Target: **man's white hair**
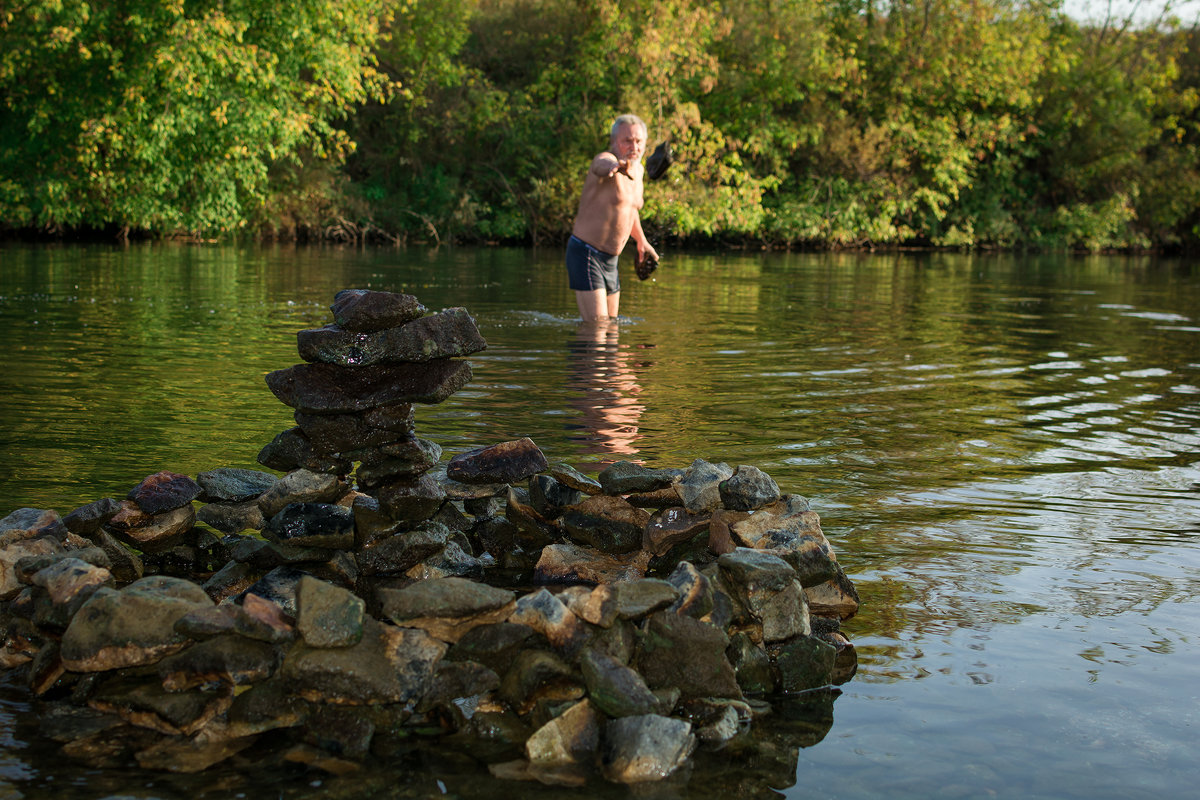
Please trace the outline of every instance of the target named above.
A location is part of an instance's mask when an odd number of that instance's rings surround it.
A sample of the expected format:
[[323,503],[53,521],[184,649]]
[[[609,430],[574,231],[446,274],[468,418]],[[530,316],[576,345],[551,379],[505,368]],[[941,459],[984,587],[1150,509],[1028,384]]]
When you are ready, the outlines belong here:
[[617,117],[610,130],[610,142],[615,141],[619,128],[624,125],[635,125],[640,126],[644,134],[648,134],[648,129],[644,121],[639,117],[633,114],[624,114]]

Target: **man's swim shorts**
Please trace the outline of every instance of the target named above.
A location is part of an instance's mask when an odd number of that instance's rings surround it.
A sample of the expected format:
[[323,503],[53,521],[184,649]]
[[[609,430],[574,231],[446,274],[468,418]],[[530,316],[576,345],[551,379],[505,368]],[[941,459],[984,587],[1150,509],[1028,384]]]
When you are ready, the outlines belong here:
[[579,291],[586,291],[604,288],[607,294],[614,294],[620,291],[620,284],[618,272],[618,256],[601,251],[572,235],[569,240],[566,251],[566,262],[570,288]]

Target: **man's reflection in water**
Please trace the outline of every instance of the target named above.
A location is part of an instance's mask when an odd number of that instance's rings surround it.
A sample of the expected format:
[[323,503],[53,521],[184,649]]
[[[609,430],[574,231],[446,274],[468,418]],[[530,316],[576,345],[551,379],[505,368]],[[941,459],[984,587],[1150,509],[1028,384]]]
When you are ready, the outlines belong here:
[[585,453],[603,457],[607,461],[626,459],[638,452],[639,422],[644,409],[638,398],[641,388],[627,352],[623,352],[619,346],[619,326],[615,319],[581,322],[575,335],[568,343],[568,387],[575,395],[569,402],[582,413],[575,422],[567,424],[569,429],[578,429],[579,433],[569,437],[585,443]]

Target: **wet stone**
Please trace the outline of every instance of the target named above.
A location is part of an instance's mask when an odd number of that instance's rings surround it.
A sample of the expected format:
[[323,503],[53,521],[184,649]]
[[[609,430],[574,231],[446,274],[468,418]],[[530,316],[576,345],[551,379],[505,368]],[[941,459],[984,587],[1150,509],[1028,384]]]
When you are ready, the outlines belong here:
[[303,469],[290,472],[281,478],[272,488],[258,499],[259,506],[266,518],[271,518],[289,505],[295,503],[336,503],[348,490],[347,483],[334,475],[321,473]]
[[345,454],[349,459],[362,462],[355,472],[357,483],[367,491],[388,482],[399,478],[411,478],[426,472],[441,458],[442,448],[434,442],[416,437],[401,440],[387,442],[374,447]]
[[274,604],[285,614],[293,620],[297,617],[296,593],[300,581],[307,576],[306,572],[291,566],[284,565],[273,568],[244,592],[242,597],[243,605],[247,596],[251,595]]
[[643,546],[656,556],[664,555],[675,545],[691,540],[700,533],[708,530],[711,517],[709,513],[693,514],[681,507],[669,507],[652,516],[644,527]]
[[476,697],[499,687],[500,679],[496,672],[481,664],[469,661],[444,661],[439,662],[428,690],[415,709],[420,713],[426,713],[436,708],[451,708],[456,700]]
[[379,406],[401,403],[440,403],[470,382],[472,376],[470,363],[460,360],[439,360],[418,364],[399,364],[377,365],[367,370],[330,364],[302,364],[269,373],[266,377],[267,385],[281,402],[303,412],[312,414],[361,412]]
[[51,537],[13,540],[0,548],[0,601],[9,600],[19,592],[23,585],[15,571],[16,565],[25,559],[48,556],[62,552],[62,547],[57,540]]
[[320,707],[306,720],[304,731],[304,740],[309,744],[335,756],[358,760],[363,760],[369,755],[370,745],[376,731],[376,726],[372,721],[364,716],[360,710],[334,707]]
[[558,595],[561,601],[577,616],[585,621],[603,628],[608,628],[617,620],[619,609],[617,587],[611,584],[602,584],[594,587],[576,586],[569,587]]
[[696,741],[689,722],[664,716],[649,714],[612,720],[606,725],[601,759],[603,772],[608,780],[620,783],[633,784],[663,779],[682,766],[695,748]]
[[517,483],[547,469],[548,463],[543,453],[530,438],[516,440],[476,449],[454,456],[447,464],[447,477],[463,483],[474,484]]
[[188,476],[167,471],[163,471],[147,477],[137,486],[129,492],[127,499],[134,501],[143,512],[152,515],[174,510],[189,504],[201,494],[203,488]]
[[65,560],[79,561],[87,565],[109,569],[111,563],[106,553],[100,547],[92,547],[61,550],[46,554],[23,557],[17,560],[13,566],[13,574],[20,583],[42,585],[35,582],[35,576],[40,572]]
[[643,578],[638,580],[616,584],[614,588],[617,598],[618,617],[625,619],[640,618],[671,605],[678,599],[679,593],[675,586],[665,580],[654,578]]
[[103,498],[75,509],[66,515],[62,520],[67,529],[72,533],[90,538],[120,510],[120,502],[113,498]]
[[344,475],[349,473],[353,465],[350,461],[332,455],[321,453],[298,426],[284,431],[279,434],[259,452],[257,460],[263,466],[283,472],[289,472],[302,469],[332,475]]
[[6,547],[9,543],[32,538],[49,537],[61,542],[69,531],[56,511],[28,508],[20,508],[0,520],[0,548]]
[[559,482],[550,475],[538,474],[530,478],[529,485],[530,502],[534,509],[544,517],[551,519],[558,517],[566,507],[579,503],[583,500],[583,492]]
[[539,583],[583,583],[592,585],[634,580],[644,577],[650,560],[650,554],[644,550],[622,555],[607,554],[595,549],[572,544],[553,544],[542,548],[534,573],[534,580]]
[[775,689],[775,680],[770,657],[766,650],[754,642],[745,632],[737,632],[730,637],[730,644],[726,652],[735,672],[737,681],[743,692],[750,694],[767,694]]
[[530,736],[525,745],[526,755],[530,762],[541,765],[556,765],[576,763],[590,763],[599,745],[601,719],[592,703],[586,700],[573,705],[560,715],[549,721]]
[[719,487],[720,483],[733,476],[733,471],[726,463],[714,464],[697,458],[684,473],[678,488],[683,505],[690,513],[701,513],[715,511],[721,507],[722,499]]
[[607,716],[615,718],[653,713],[659,709],[660,700],[647,686],[639,674],[612,656],[586,649],[581,655],[580,664],[591,702]]
[[445,646],[422,631],[385,625],[365,616],[362,638],[356,645],[343,648],[314,648],[298,643],[289,651],[281,668],[281,675],[300,696],[315,702],[357,705],[413,702],[427,693],[435,665],[445,653]]
[[707,623],[661,610],[650,617],[641,641],[642,647],[635,666],[651,688],[678,688],[683,698],[704,697],[742,697],[732,666],[724,654],[730,641],[724,631]]
[[306,575],[299,582],[296,595],[297,609],[296,629],[306,645],[318,648],[322,647],[333,648],[352,646],[360,640],[363,634],[365,604],[362,599],[347,590]]
[[520,545],[530,550],[537,550],[562,538],[562,531],[556,522],[547,519],[537,512],[529,502],[527,493],[509,486],[503,516],[519,530],[516,539]]
[[752,511],[780,500],[779,487],[773,479],[757,467],[746,465],[739,465],[731,477],[721,482],[718,487],[722,504],[726,509],[736,511]]
[[593,547],[603,552],[615,554],[629,553],[641,548],[645,529],[651,518],[645,510],[636,508],[620,497],[601,496],[590,497],[563,512],[561,523],[565,531],[575,542]]
[[263,530],[263,535],[275,544],[314,548],[339,549],[351,549],[354,545],[354,515],[351,509],[327,503],[302,502],[289,504],[272,517]]
[[600,472],[597,479],[607,495],[620,495],[651,492],[667,488],[674,484],[680,476],[680,471],[671,469],[651,469],[626,461],[617,461]]
[[361,289],[348,289],[337,292],[330,308],[336,323],[347,330],[369,332],[403,325],[424,315],[427,310],[413,295]]
[[[414,428],[413,406],[410,402],[388,407],[389,419],[379,419],[384,412],[383,408],[358,413],[308,414],[298,411],[293,415],[297,425],[308,438],[316,452],[331,454],[356,450],[388,442],[410,434]],[[386,427],[372,425],[370,420],[385,422]]]
[[480,663],[499,673],[506,672],[512,665],[517,654],[522,651],[535,649],[539,645],[548,646],[548,642],[528,626],[510,622],[487,623],[473,628],[463,634],[448,650],[446,658],[453,661],[472,661]]
[[147,769],[189,774],[199,772],[236,755],[256,742],[256,736],[240,736],[226,731],[226,727],[218,723],[207,726],[196,735],[189,738],[174,738],[162,740],[147,748],[137,751],[136,756],[139,767]]
[[112,587],[114,579],[107,568],[91,564],[78,558],[64,558],[42,569],[32,575],[32,584],[43,588],[53,605],[69,607],[71,615],[97,589],[103,586]]
[[190,503],[172,510],[154,514],[143,513],[132,501],[127,501],[125,507],[109,521],[108,530],[120,541],[146,554],[163,553],[184,543],[196,520],[196,510]]
[[839,567],[835,578],[824,583],[804,588],[811,615],[833,617],[844,621],[854,616],[857,612],[860,601],[856,589],[843,570]]
[[418,582],[402,589],[390,590],[381,590],[383,608],[388,617],[399,625],[408,625],[410,620],[440,616],[449,618],[474,617],[487,612],[506,608],[515,601],[515,592],[474,581],[456,577],[443,578]]
[[212,502],[200,507],[197,512],[197,520],[223,533],[237,533],[247,530],[261,530],[267,522],[256,498],[237,503]]
[[381,510],[379,499],[366,495],[359,495],[353,500],[351,508],[354,519],[355,539],[355,549],[362,549],[391,536],[398,532],[403,525]]
[[626,498],[631,505],[641,508],[660,510],[680,505],[681,501],[677,485],[673,485],[667,488],[649,492],[631,494]]
[[74,616],[62,639],[62,657],[67,668],[76,672],[93,672],[154,663],[183,647],[188,640],[173,629],[178,619],[196,608],[209,606],[213,603],[200,587],[188,581],[171,577],[153,576],[141,579],[119,591],[103,587],[98,589]]
[[201,488],[198,498],[201,502],[210,503],[216,502],[234,504],[251,500],[261,495],[268,490],[277,482],[278,478],[274,475],[256,470],[233,468],[221,468],[203,472],[197,475],[196,481]]
[[510,616],[509,621],[528,626],[545,637],[553,647],[568,650],[580,643],[586,634],[582,623],[559,599],[544,588],[517,599],[515,608]]
[[670,607],[670,611],[700,619],[711,613],[714,607],[714,589],[710,581],[690,562],[680,562],[666,580],[677,590],[678,598]]
[[297,337],[299,355],[305,361],[337,364],[345,366],[366,367],[380,363],[419,362],[470,355],[486,348],[486,343],[469,313],[464,308],[451,308],[401,325],[371,332],[349,330],[337,324],[300,331]]
[[379,541],[359,552],[357,557],[358,565],[363,575],[401,575],[427,558],[443,550],[448,542],[449,530],[435,523],[429,523],[416,530],[396,533],[392,536]]
[[278,666],[280,659],[277,648],[265,642],[250,640],[236,634],[226,634],[207,639],[163,659],[158,665],[158,674],[164,688],[171,693],[195,688],[224,686],[243,686],[266,680]]
[[166,690],[159,681],[146,681],[140,676],[118,673],[105,676],[88,702],[95,708],[114,713],[132,724],[170,735],[191,735],[228,708],[231,694],[194,691],[174,692]]
[[104,551],[110,562],[110,571],[118,584],[129,584],[143,577],[145,572],[144,562],[136,553],[123,545],[107,530],[102,529],[90,537],[93,542]]
[[812,636],[803,636],[784,643],[771,649],[780,677],[780,689],[786,692],[798,692],[818,688],[832,684],[837,652],[833,645]]
[[423,474],[415,478],[398,480],[379,487],[377,493],[381,509],[395,520],[409,524],[418,524],[432,516],[440,507],[445,498],[445,494],[439,483],[427,474]]
[[603,492],[603,488],[598,481],[594,480],[568,464],[558,462],[550,465],[546,470],[550,476],[563,485],[577,490],[589,495],[595,495]]

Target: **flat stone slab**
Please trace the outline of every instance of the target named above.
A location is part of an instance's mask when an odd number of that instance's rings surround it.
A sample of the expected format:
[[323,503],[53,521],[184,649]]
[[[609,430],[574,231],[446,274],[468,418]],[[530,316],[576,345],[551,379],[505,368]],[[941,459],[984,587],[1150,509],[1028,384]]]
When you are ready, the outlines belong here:
[[266,377],[267,385],[282,403],[302,411],[315,414],[360,412],[376,407],[401,403],[438,404],[467,384],[472,378],[470,363],[462,360],[441,360],[420,364],[377,365],[369,368],[357,368],[328,364],[301,364],[269,373]]
[[514,483],[525,480],[547,469],[548,463],[543,453],[531,439],[524,438],[487,447],[479,448],[454,456],[447,465],[447,478],[463,483],[476,484]]
[[425,362],[430,360],[464,356],[484,350],[487,345],[470,314],[463,308],[451,308],[398,326],[373,332],[352,331],[335,324],[298,332],[298,348],[300,357],[306,361],[364,367],[380,363]]

